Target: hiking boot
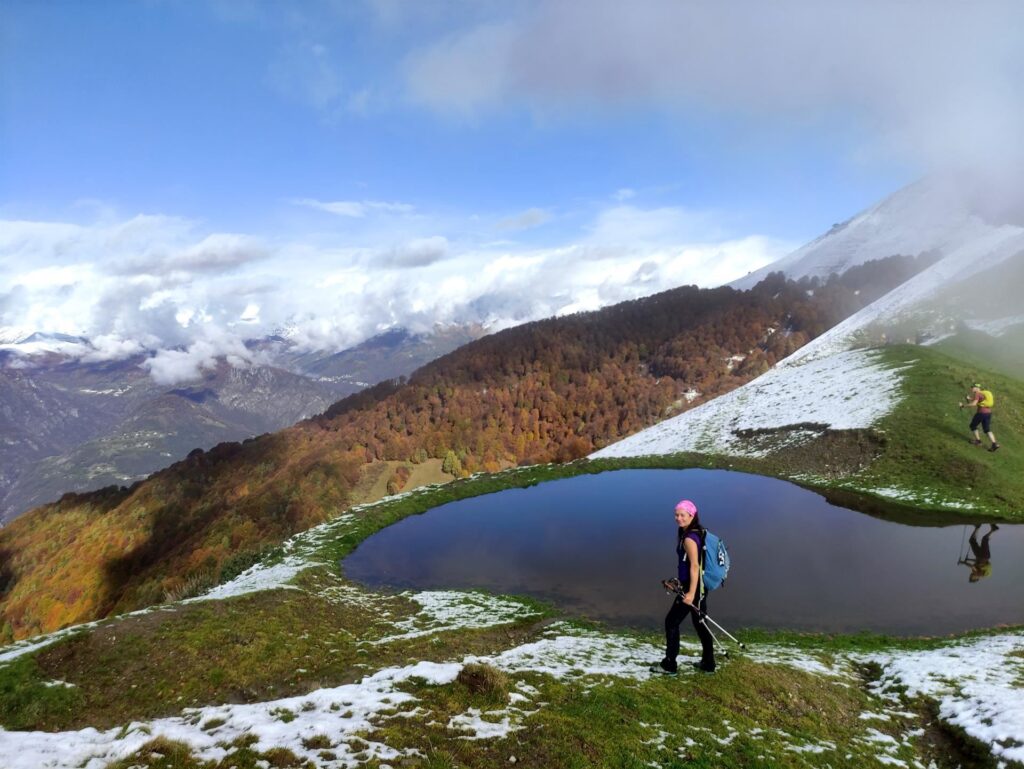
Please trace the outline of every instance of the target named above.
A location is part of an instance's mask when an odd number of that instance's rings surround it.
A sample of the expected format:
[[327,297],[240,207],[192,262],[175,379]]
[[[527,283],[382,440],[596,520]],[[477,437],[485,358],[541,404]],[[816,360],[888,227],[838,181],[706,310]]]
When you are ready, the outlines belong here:
[[665,659],[657,663],[651,664],[649,668],[650,672],[655,673],[672,676],[678,675],[677,667],[673,664],[669,665]]
[[980,446],[982,442],[981,441],[980,439],[971,439],[970,442],[971,444],[976,446]]
[[709,674],[713,674],[716,670],[715,666],[707,666],[702,662],[697,661],[691,663],[692,667],[701,672]]
[[989,449],[990,452],[994,452],[998,450],[1000,446],[999,445],[998,443],[993,443]]

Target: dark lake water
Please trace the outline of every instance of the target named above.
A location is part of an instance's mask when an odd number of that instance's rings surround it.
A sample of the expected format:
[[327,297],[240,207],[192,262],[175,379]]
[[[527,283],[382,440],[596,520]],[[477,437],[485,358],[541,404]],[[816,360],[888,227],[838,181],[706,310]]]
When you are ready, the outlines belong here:
[[[885,521],[828,503],[822,496],[784,481],[729,471],[691,469],[687,470],[625,470],[559,480],[450,503],[406,519],[368,538],[341,564],[347,576],[368,585],[418,589],[477,588],[499,593],[531,595],[551,602],[571,614],[601,620],[613,625],[658,628],[671,602],[658,583],[676,572],[674,504],[683,497],[697,502],[703,524],[726,540],[733,563],[726,585],[709,596],[709,614],[727,627],[762,627],[834,632],[877,631],[898,634],[938,634],[1024,622],[1024,526],[1003,524],[988,539],[991,573],[971,582],[971,567],[957,561],[973,557],[968,539],[973,526],[912,526]],[[983,525],[975,538],[979,547],[990,526]]]

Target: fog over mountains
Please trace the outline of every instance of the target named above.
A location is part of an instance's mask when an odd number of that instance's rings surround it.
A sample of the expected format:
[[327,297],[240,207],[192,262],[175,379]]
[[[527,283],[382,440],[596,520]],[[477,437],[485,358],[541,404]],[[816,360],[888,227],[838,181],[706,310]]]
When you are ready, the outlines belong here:
[[934,342],[958,334],[981,333],[971,344],[995,357],[1004,368],[1013,366],[1012,361],[1024,361],[1024,302],[1020,299],[1024,284],[1024,203],[1018,190],[1009,188],[996,177],[946,175],[912,184],[826,233],[781,260],[730,284],[738,288],[749,288],[771,271],[782,270],[789,278],[826,277],[882,255],[932,255],[936,263],[877,302],[844,321],[797,356],[821,355],[849,346],[856,335],[873,335],[878,342],[883,334]]

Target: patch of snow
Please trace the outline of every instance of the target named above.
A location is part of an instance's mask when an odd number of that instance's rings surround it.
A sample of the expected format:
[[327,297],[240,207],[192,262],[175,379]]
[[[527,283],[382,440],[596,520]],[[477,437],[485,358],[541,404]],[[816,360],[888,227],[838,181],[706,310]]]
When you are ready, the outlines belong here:
[[963,729],[969,735],[987,744],[997,759],[1024,763],[1024,633],[1014,632],[954,642],[934,650],[911,652],[884,652],[862,655],[850,655],[852,659],[874,662],[882,666],[883,674],[873,687],[878,693],[896,698],[901,687],[905,687],[910,696],[925,695],[939,702],[939,718]]
[[486,715],[493,717],[499,717],[500,721],[486,720],[482,717],[486,714],[476,708],[471,708],[465,713],[453,716],[447,725],[449,729],[471,733],[460,735],[460,739],[474,740],[502,738],[525,727],[520,722],[513,723],[513,716],[507,711],[489,711]]
[[798,744],[789,744],[784,747],[784,750],[797,753],[804,753],[819,754],[828,751],[836,751],[836,744],[828,741],[823,741],[819,743],[814,743],[810,742]]
[[518,673],[527,671],[545,673],[562,679],[589,676],[608,676],[644,680],[659,674],[652,674],[648,668],[651,663],[664,657],[662,648],[624,637],[577,630],[567,625],[557,624],[549,631],[550,637],[511,649],[492,656],[471,657],[466,661],[484,663],[510,673]]
[[385,644],[433,634],[442,631],[485,628],[514,622],[520,619],[537,616],[538,611],[518,600],[479,593],[448,591],[426,591],[422,592],[409,592],[401,594],[420,604],[423,609],[414,616],[393,624],[398,633],[376,640],[373,644]]
[[288,583],[299,573],[311,565],[306,559],[299,557],[286,557],[282,562],[269,566],[257,563],[230,581],[215,587],[202,595],[182,601],[183,604],[210,600],[218,600],[250,593],[279,588],[296,589]]
[[823,661],[819,656],[791,647],[775,645],[753,645],[748,649],[747,656],[759,664],[769,664],[785,666],[811,674],[841,679],[851,679],[855,677],[851,668],[844,660],[838,659],[831,662]]
[[[221,761],[229,752],[221,746],[246,735],[258,737],[252,748],[262,752],[280,746],[323,767],[355,767],[375,758],[381,761],[401,759],[404,754],[381,743],[372,742],[361,736],[375,732],[375,720],[416,699],[413,695],[400,691],[398,685],[414,678],[439,686],[454,681],[462,665],[421,662],[407,667],[383,670],[359,682],[274,701],[242,705],[232,704],[184,710],[183,716],[130,724],[129,728],[100,731],[90,728],[72,732],[10,732],[0,729],[0,753],[5,757],[5,769],[59,769],[75,767],[98,769],[131,754],[158,736],[187,743],[200,760]],[[323,748],[307,748],[302,741],[326,734],[338,759],[328,762],[318,756]],[[222,724],[205,731],[201,726],[215,719]]]
[[[780,446],[780,442],[807,440],[826,428],[837,430],[869,427],[891,411],[899,402],[893,395],[900,383],[900,370],[883,365],[878,351],[849,351],[799,366],[777,367],[742,387],[591,454],[591,458],[657,455],[690,451],[741,456],[764,456]],[[789,434],[770,433],[788,428]],[[758,432],[765,438],[758,441]]]

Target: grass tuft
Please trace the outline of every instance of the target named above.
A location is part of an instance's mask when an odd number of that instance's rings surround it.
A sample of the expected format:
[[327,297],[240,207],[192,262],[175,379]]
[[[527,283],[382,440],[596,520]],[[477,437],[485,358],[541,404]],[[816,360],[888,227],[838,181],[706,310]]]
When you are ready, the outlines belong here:
[[490,702],[503,704],[507,701],[509,692],[509,678],[505,673],[487,664],[471,663],[464,666],[457,676],[457,682],[466,688],[471,694],[482,698]]

